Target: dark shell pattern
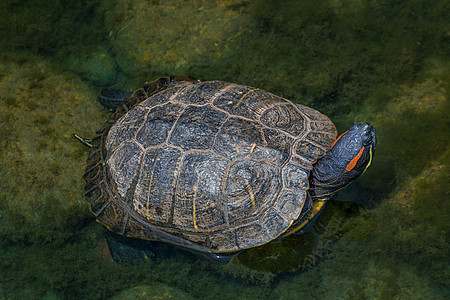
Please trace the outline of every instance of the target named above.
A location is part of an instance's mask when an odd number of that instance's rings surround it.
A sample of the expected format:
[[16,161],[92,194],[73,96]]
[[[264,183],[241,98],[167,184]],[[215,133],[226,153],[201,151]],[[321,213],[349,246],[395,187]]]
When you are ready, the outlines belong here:
[[307,196],[309,172],[317,159],[324,155],[336,137],[335,127],[327,117],[313,109],[299,105],[260,89],[218,81],[183,81],[171,83],[166,89],[153,94],[145,87],[137,91],[127,101],[128,111],[119,109],[94,141],[85,176],[86,198],[98,221],[112,231],[131,237],[168,242],[196,250],[220,253],[236,251],[267,243],[284,233],[300,215]]

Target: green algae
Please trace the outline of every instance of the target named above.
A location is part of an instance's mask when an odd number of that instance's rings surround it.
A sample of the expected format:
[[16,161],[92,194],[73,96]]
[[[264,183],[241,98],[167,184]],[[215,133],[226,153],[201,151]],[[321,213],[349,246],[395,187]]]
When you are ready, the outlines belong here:
[[47,1],[33,0],[25,2],[10,0],[4,1],[0,5],[0,16],[2,20],[2,26],[0,30],[2,34],[2,38],[0,42],[0,46],[10,52],[18,51],[26,49],[32,53],[47,56],[63,56],[73,52],[80,52],[93,45],[98,45],[99,41],[106,36],[102,25],[103,20],[98,1],[81,1],[73,2],[61,0],[53,0]]
[[[448,179],[448,150],[446,155],[440,157],[438,162],[433,162],[422,174],[393,193],[389,201],[384,202],[376,211],[378,226],[371,238],[357,243],[348,243],[345,238],[341,239],[337,245],[332,255],[334,259],[324,261],[326,273],[330,277],[338,276],[342,281],[340,291],[361,298],[372,296],[380,298],[430,298],[445,299],[449,292],[445,287],[449,275],[446,266],[448,262],[448,234],[449,224],[442,212],[449,211],[448,191],[444,184]],[[359,265],[351,271],[347,265]],[[354,231],[358,230],[358,226],[354,226]],[[354,233],[350,230],[348,234]]]
[[123,291],[112,298],[113,299],[131,299],[129,300],[136,299],[152,299],[156,300],[163,299],[195,299],[189,296],[178,290],[168,286],[164,286],[160,284],[154,285],[145,285],[134,287],[128,290]]
[[[103,298],[134,293],[133,287],[150,286],[175,293],[179,291],[195,298],[381,298],[447,299],[449,274],[448,140],[450,28],[447,2],[415,0],[398,3],[383,1],[286,1],[281,5],[275,1],[224,1],[216,5],[206,1],[136,1],[132,4],[118,0],[67,2],[33,0],[25,4],[18,1],[5,1],[0,4],[1,25],[0,104],[0,245],[0,298]],[[74,132],[90,137],[110,114],[95,102],[99,83],[134,89],[155,77],[170,74],[192,75],[207,79],[221,79],[256,86],[318,109],[329,115],[341,132],[355,121],[371,121],[377,128],[378,146],[372,168],[350,188],[342,191],[336,198],[361,203],[374,202],[372,210],[346,214],[346,207],[338,207],[343,216],[323,220],[316,229],[323,237],[316,250],[320,255],[314,266],[302,272],[284,276],[257,273],[235,266],[219,266],[194,257],[180,255],[148,262],[141,266],[114,265],[104,248],[101,226],[95,223],[83,199],[82,177],[87,151],[70,136]],[[212,16],[219,16],[216,24],[208,23]]]
[[294,272],[306,267],[312,258],[309,257],[313,256],[314,240],[314,236],[312,232],[308,232],[300,236],[292,235],[284,238],[278,241],[278,240],[273,241],[265,245],[253,248],[240,254],[235,258],[233,258],[233,263],[244,266],[253,270],[276,273],[285,272]]
[[[81,181],[76,177],[81,175],[80,169],[84,163],[84,157],[71,144],[71,132],[75,124],[66,118],[77,113],[76,108],[83,108],[79,103],[85,97],[94,97],[94,93],[89,94],[88,89],[78,85],[81,81],[62,75],[54,75],[54,71],[40,58],[31,59],[25,64],[17,64],[14,56],[3,62],[1,74],[1,100],[15,98],[14,102],[8,100],[2,103],[1,115],[3,131],[1,163],[2,182],[1,180],[2,205],[9,211],[1,221],[0,235],[17,240],[39,239],[43,236],[52,236],[43,227],[56,234],[70,222],[65,213],[81,211],[86,212],[81,190],[74,190],[73,187],[82,188]],[[101,123],[95,121],[81,126],[80,130],[89,128],[90,125]],[[102,116],[98,111],[92,115],[97,118]],[[38,232],[43,228],[43,233],[31,234],[32,231]]]

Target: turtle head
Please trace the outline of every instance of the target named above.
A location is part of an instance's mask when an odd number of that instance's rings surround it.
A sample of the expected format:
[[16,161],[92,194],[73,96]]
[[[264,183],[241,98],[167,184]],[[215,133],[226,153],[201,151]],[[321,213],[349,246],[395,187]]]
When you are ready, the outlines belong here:
[[374,127],[368,123],[352,125],[350,129],[339,136],[331,146],[325,156],[318,160],[311,172],[310,181],[310,194],[313,199],[326,200],[330,198],[335,192],[347,185],[366,171],[371,164],[376,146],[376,136]]

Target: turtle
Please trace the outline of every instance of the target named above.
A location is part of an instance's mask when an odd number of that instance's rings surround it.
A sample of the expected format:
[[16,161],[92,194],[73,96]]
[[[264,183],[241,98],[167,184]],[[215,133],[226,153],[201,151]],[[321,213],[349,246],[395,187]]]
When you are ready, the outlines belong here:
[[357,178],[371,166],[376,145],[375,127],[368,123],[356,123],[338,137],[335,126],[328,117],[314,109],[293,102],[258,88],[221,81],[204,81],[189,77],[169,76],[147,83],[121,102],[107,101],[119,105],[108,120],[92,140],[78,138],[91,148],[84,176],[85,198],[97,221],[113,234],[136,241],[161,242],[206,255],[215,260],[228,260],[246,249],[254,248],[295,233],[300,234],[313,223],[333,194]]

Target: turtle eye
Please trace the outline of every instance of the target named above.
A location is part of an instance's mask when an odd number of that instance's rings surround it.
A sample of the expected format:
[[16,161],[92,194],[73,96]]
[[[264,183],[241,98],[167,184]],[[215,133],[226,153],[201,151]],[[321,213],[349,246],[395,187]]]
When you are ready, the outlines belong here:
[[365,140],[363,143],[364,146],[367,146],[371,144],[373,140],[372,136],[370,134]]

